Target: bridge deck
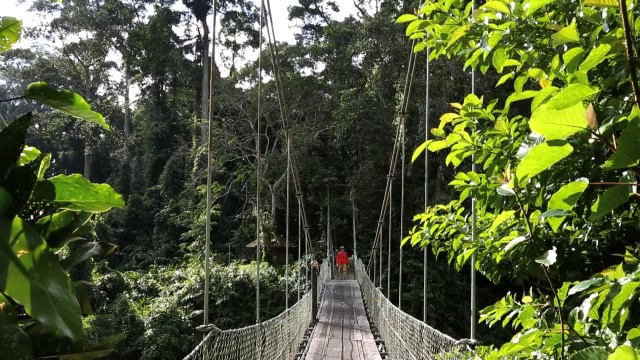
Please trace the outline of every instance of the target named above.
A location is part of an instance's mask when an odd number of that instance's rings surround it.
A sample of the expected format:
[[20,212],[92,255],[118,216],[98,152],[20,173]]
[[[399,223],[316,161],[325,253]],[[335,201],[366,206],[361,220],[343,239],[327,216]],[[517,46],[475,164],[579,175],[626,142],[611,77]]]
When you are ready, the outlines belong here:
[[319,309],[319,319],[312,337],[306,359],[314,360],[381,359],[368,323],[359,286],[356,280],[351,276],[349,280],[334,280],[327,283],[321,305]]

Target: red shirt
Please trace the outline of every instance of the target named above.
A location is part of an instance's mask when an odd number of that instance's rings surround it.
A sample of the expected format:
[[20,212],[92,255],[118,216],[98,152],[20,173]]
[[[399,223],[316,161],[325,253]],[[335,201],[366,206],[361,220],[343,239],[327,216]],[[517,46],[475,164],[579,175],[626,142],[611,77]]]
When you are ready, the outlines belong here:
[[348,264],[348,256],[346,252],[342,251],[341,251],[337,254],[336,259],[336,264],[339,265],[344,265]]

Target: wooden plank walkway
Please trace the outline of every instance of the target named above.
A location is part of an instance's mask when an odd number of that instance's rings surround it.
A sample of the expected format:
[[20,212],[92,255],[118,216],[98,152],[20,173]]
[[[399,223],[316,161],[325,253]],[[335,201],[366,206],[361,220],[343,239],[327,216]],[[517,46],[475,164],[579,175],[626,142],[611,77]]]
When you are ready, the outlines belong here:
[[313,334],[306,357],[310,360],[344,360],[355,359],[360,360],[381,359],[368,323],[360,290],[358,283],[351,274],[348,280],[334,280],[327,283],[319,311],[319,319]]

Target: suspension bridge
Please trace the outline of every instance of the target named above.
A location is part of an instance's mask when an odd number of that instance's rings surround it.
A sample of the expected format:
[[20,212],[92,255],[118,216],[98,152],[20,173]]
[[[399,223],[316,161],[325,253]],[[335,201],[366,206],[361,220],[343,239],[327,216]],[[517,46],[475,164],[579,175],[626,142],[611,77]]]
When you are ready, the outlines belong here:
[[[334,265],[329,192],[327,198],[327,256],[318,263],[315,258],[305,208],[303,190],[299,175],[297,159],[291,146],[292,125],[289,120],[278,60],[279,54],[271,14],[270,0],[260,0],[260,50],[263,48],[263,29],[267,29],[267,37],[277,93],[287,157],[286,180],[286,255],[285,278],[289,279],[289,209],[291,193],[290,183],[293,178],[298,214],[298,245],[297,302],[289,307],[289,282],[286,281],[285,311],[271,319],[264,321],[260,318],[260,268],[256,265],[256,323],[250,326],[222,331],[209,321],[209,271],[211,231],[209,215],[206,223],[204,322],[198,329],[205,334],[203,339],[184,360],[215,359],[312,359],[410,359],[414,360],[441,359],[466,359],[475,341],[476,310],[475,303],[475,255],[471,260],[471,330],[469,339],[455,339],[427,325],[427,248],[424,249],[423,274],[423,319],[419,320],[401,310],[403,252],[400,246],[399,260],[391,259],[392,239],[392,190],[398,168],[401,183],[400,204],[400,241],[404,236],[405,167],[406,163],[405,128],[411,90],[416,68],[416,54],[412,51],[416,41],[412,43],[401,102],[395,122],[397,126],[393,148],[391,152],[386,186],[375,236],[371,247],[363,259],[357,256],[356,211],[354,197],[352,193],[353,219],[353,236],[351,270],[346,280],[336,280]],[[261,124],[262,50],[258,51],[258,93],[256,129],[256,178],[261,180]],[[214,76],[210,76],[209,86],[208,133],[207,214],[211,214],[211,161]],[[399,267],[398,306],[394,305],[389,298],[391,263]],[[429,49],[427,49],[425,108],[425,142],[429,133]],[[428,208],[428,155],[425,151],[424,207]],[[260,211],[256,211],[256,239],[262,239]],[[475,220],[475,199],[472,200],[472,241],[476,237]],[[388,219],[387,260],[383,257],[385,253],[383,230]],[[382,291],[383,265],[386,260],[387,296]],[[256,241],[256,264],[261,262],[261,241]],[[256,183],[256,209],[260,208],[260,181]],[[471,72],[471,93],[475,91],[475,74]],[[215,19],[211,41],[215,52]],[[214,74],[215,57],[212,57],[210,74]],[[214,1],[214,19],[217,11]],[[301,262],[306,270],[303,276]]]

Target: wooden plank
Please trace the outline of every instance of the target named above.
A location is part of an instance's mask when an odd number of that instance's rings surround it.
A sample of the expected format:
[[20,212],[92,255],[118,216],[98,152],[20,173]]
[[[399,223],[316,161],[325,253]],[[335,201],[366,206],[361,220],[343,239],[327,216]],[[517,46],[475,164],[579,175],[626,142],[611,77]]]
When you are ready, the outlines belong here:
[[374,360],[381,359],[367,320],[358,283],[351,276],[346,280],[334,280],[327,283],[318,313],[319,320],[317,324],[310,343],[306,358],[310,360],[346,360],[350,359],[363,360]]

